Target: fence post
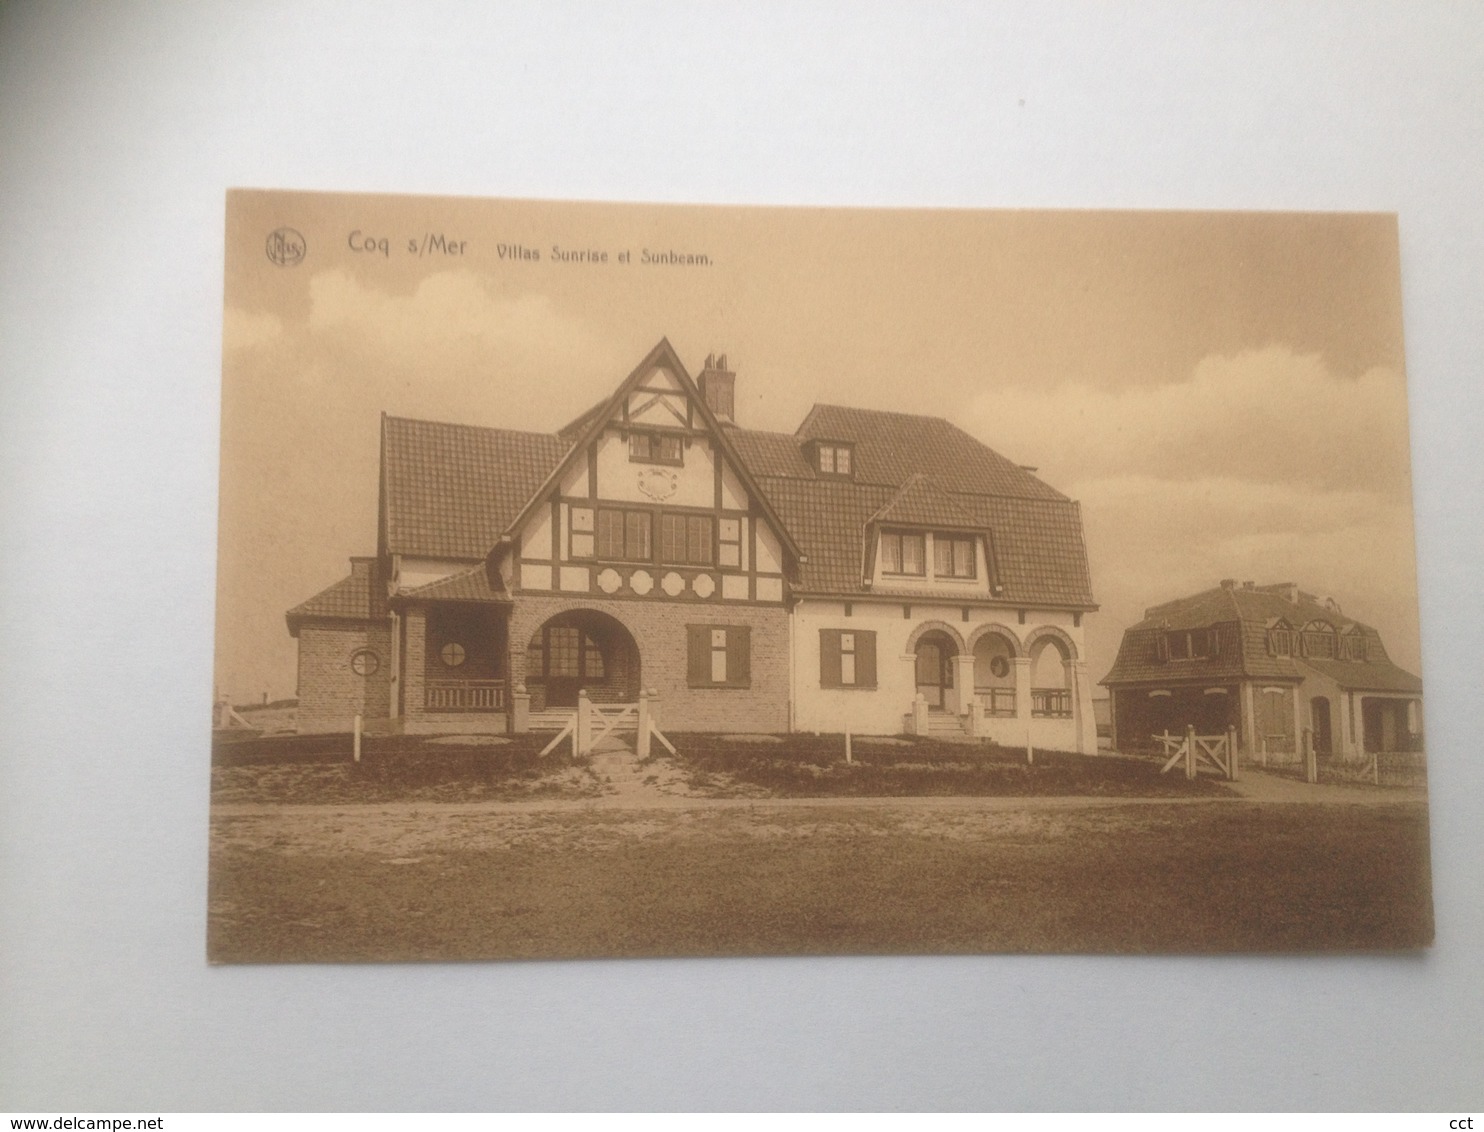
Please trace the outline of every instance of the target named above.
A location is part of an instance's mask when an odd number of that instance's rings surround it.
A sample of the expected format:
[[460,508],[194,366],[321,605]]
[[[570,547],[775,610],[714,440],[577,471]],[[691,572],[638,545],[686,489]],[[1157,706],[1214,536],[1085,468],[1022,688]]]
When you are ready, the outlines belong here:
[[1303,728],[1302,743],[1304,758],[1305,775],[1306,781],[1312,784],[1317,784],[1318,779],[1317,770],[1317,758],[1313,744],[1313,736],[1311,728]]
[[1238,753],[1236,731],[1235,727],[1229,726],[1227,730],[1228,766],[1228,779],[1234,781],[1238,780],[1239,769],[1238,764]]
[[1197,777],[1197,773],[1195,757],[1195,729],[1193,724],[1187,724],[1185,739],[1186,765],[1186,779],[1193,779]]
[[650,753],[650,720],[648,696],[647,692],[641,688],[638,698],[637,719],[636,754],[640,760],[647,759]]
[[1373,785],[1380,786],[1379,764],[1380,751],[1373,753],[1372,760],[1372,771]]
[[589,753],[589,747],[591,732],[590,703],[586,688],[580,688],[578,695],[578,702],[574,733],[574,754],[579,756]]
[[1265,769],[1267,766],[1268,742],[1268,737],[1265,735],[1261,737],[1261,750],[1260,765]]
[[928,710],[925,695],[919,692],[913,702],[913,715],[914,733],[920,737],[928,733],[927,721],[928,717]]
[[362,716],[358,713],[354,716],[353,735],[353,761],[358,764],[361,760],[362,730]]
[[1033,765],[1033,749],[1030,729],[1028,726],[1026,734],[1026,756],[1028,765]]
[[845,731],[845,761],[848,765],[853,762],[852,751],[852,737],[848,724]]

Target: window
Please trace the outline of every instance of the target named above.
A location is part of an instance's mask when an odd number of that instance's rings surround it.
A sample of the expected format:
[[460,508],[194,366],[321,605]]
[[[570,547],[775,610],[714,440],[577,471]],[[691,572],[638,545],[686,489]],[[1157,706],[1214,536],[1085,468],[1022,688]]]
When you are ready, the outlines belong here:
[[1363,663],[1367,661],[1368,657],[1365,637],[1359,631],[1343,634],[1340,641],[1340,653],[1342,659]]
[[461,666],[466,660],[466,651],[463,645],[457,642],[450,642],[443,645],[440,651],[440,659],[445,666],[453,668]]
[[673,434],[640,432],[630,433],[629,458],[631,462],[668,464],[678,466],[683,464],[681,437]]
[[1326,622],[1316,621],[1305,626],[1302,635],[1303,651],[1305,656],[1317,658],[1334,658],[1336,654],[1336,644],[1334,632]]
[[925,540],[923,535],[893,532],[883,532],[880,537],[882,572],[888,574],[901,574],[921,576],[925,574]]
[[1284,657],[1291,656],[1293,651],[1293,633],[1291,629],[1286,627],[1278,627],[1268,630],[1268,650],[1271,655]]
[[817,469],[821,474],[845,477],[853,477],[853,455],[851,446],[838,444],[819,444],[817,448]]
[[605,667],[601,649],[591,636],[574,626],[549,625],[532,640],[528,648],[527,665],[527,677],[534,679],[545,677],[604,679]]
[[646,511],[628,511],[613,509],[598,509],[597,514],[597,556],[601,559],[610,559],[634,561],[652,561],[652,515]]
[[962,537],[936,533],[934,537],[934,571],[936,576],[942,577],[975,578],[975,554],[974,539],[970,537]]
[[663,563],[672,564],[710,565],[713,560],[713,519],[709,516],[662,514],[660,518],[660,558]]
[[353,653],[350,659],[350,667],[353,673],[360,676],[372,676],[379,670],[380,664],[379,656],[373,651],[368,649],[362,649]]
[[871,689],[876,686],[876,635],[873,631],[820,629],[820,688],[856,688]]
[[1216,655],[1216,635],[1213,629],[1199,629],[1171,632],[1166,634],[1163,640],[1164,654],[1161,659],[1175,661],[1210,658]]
[[748,626],[724,625],[689,625],[687,629],[687,664],[688,684],[692,687],[745,688],[750,686],[750,630]]

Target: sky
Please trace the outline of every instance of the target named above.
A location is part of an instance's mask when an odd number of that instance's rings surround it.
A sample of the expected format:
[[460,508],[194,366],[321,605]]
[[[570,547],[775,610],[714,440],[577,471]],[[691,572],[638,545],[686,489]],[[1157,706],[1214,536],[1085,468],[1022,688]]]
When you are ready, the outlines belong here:
[[[1222,579],[1297,582],[1379,629],[1396,662],[1420,672],[1397,234],[1394,216],[1356,214],[898,211],[645,206],[235,191],[227,208],[216,687],[238,702],[293,695],[296,652],[282,613],[345,575],[348,555],[374,554],[380,413],[551,432],[607,394],[663,336],[695,375],[707,353],[725,352],[737,376],[737,420],[745,427],[792,432],[816,401],[943,416],[1081,503],[1098,612],[1087,619],[1089,672],[1100,680],[1112,663],[1122,631],[1149,606],[1214,586]],[[280,266],[266,255],[268,233],[287,226],[304,237],[303,260]],[[705,257],[701,264],[644,263],[646,252]]]

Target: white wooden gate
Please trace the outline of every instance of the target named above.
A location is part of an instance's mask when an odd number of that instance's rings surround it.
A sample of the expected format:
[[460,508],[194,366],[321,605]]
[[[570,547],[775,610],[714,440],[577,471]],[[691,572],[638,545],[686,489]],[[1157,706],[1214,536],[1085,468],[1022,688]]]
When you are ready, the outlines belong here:
[[1164,774],[1183,761],[1187,779],[1194,779],[1202,762],[1207,763],[1228,780],[1237,780],[1239,770],[1239,757],[1235,728],[1229,727],[1225,733],[1208,736],[1197,735],[1193,726],[1188,726],[1183,736],[1175,736],[1167,732],[1153,737],[1163,748],[1168,757],[1160,772]]
[[541,751],[537,757],[542,757],[554,750],[565,740],[570,738],[574,756],[589,755],[599,742],[611,734],[631,732],[636,736],[635,751],[640,759],[649,757],[652,741],[656,740],[673,755],[676,749],[657,726],[657,701],[641,689],[638,702],[630,704],[593,704],[584,689],[579,691],[577,708],[571,720]]

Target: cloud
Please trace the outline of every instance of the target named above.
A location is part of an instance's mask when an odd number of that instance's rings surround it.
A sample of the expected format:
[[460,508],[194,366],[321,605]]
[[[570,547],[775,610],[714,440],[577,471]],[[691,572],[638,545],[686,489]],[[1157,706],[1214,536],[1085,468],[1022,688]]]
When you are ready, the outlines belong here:
[[540,294],[498,295],[485,277],[468,271],[441,272],[424,277],[409,295],[394,295],[366,286],[347,272],[337,270],[317,274],[310,283],[309,331],[318,338],[332,339],[358,353],[375,355],[386,364],[438,371],[462,369],[473,363],[488,368],[494,359],[527,363],[539,359],[549,373],[580,358],[583,362],[595,352],[591,337],[578,321],[563,316],[548,297]]
[[1377,367],[1352,380],[1332,375],[1319,355],[1303,355],[1277,345],[1232,356],[1211,356],[1200,362],[1186,382],[1111,390],[1076,384],[996,389],[976,397],[963,419],[969,430],[1015,458],[1038,464],[1050,482],[1117,475],[1143,475],[1174,481],[1223,477],[1265,483],[1302,483],[1326,490],[1366,490],[1407,498],[1410,489],[1405,385],[1400,373]]

